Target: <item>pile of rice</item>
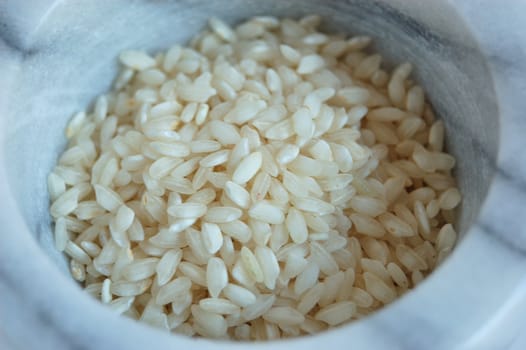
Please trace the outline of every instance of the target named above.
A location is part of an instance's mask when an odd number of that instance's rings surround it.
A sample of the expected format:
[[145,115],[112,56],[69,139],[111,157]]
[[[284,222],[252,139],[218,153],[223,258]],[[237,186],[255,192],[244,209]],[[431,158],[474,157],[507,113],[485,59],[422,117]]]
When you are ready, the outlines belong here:
[[80,112],[73,117],[65,132],[69,143],[48,180],[56,247],[69,256],[73,278],[84,283],[86,291],[119,313],[175,333],[244,340],[281,338],[314,333],[360,318],[396,299],[421,281],[447,256],[455,244],[454,209],[462,199],[451,175],[456,160],[444,150],[444,124],[435,118],[421,87],[408,78],[413,67],[405,62],[389,73],[381,68],[382,56],[364,51],[372,39],[362,36],[348,37],[318,33],[319,16],[311,16],[298,20],[255,17],[233,29],[218,19],[209,20],[210,29],[199,34],[188,48],[177,45],[153,57],[142,51],[124,51],[119,57],[122,67],[111,92],[97,98],[91,113]]

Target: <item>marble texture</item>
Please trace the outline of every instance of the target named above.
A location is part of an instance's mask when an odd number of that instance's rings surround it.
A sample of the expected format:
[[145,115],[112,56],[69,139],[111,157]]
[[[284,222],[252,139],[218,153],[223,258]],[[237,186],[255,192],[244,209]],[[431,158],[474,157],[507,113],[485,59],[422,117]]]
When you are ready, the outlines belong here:
[[391,305],[363,320],[322,334],[272,344],[272,349],[318,349],[320,345],[337,348],[348,345],[358,349],[523,349],[526,323],[526,229],[523,223],[526,216],[526,157],[524,152],[526,125],[526,38],[524,27],[526,3],[519,1],[409,1],[307,0],[272,1],[238,0],[209,2],[192,0],[76,1],[37,0],[0,2],[0,186],[1,203],[0,224],[0,349],[131,349],[185,347],[196,349],[265,348],[263,343],[244,344],[171,336],[117,316],[86,296],[68,276],[63,256],[54,251],[47,213],[46,176],[64,144],[63,127],[73,112],[89,103],[96,94],[107,89],[115,69],[114,57],[123,48],[138,47],[155,50],[174,42],[184,42],[213,14],[234,22],[249,15],[271,13],[295,16],[315,12],[331,19],[328,30],[373,34],[378,40],[376,47],[394,62],[407,59],[419,67],[416,74],[427,90],[438,112],[445,120],[448,131],[449,147],[459,160],[457,170],[464,199],[460,222],[462,238],[457,248],[441,267],[413,291]]

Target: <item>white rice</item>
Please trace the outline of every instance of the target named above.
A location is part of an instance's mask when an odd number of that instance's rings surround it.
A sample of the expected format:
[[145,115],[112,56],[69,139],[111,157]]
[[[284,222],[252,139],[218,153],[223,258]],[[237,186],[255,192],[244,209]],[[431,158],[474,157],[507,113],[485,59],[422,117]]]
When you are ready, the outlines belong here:
[[69,236],[67,230],[67,226],[66,219],[63,217],[59,217],[55,222],[54,234],[55,242],[55,246],[58,251],[64,251],[69,240]]
[[173,276],[176,270],[178,265],[182,258],[182,250],[168,250],[162,257],[156,266],[157,280],[158,285],[162,286],[168,282]]
[[353,287],[351,291],[351,297],[352,301],[356,304],[356,306],[363,308],[370,308],[374,301],[374,299],[368,292],[361,288],[355,287]]
[[325,61],[321,56],[313,54],[309,55],[307,55],[302,57],[298,65],[297,72],[300,74],[311,74],[325,66]]
[[235,220],[228,223],[223,223],[219,225],[223,233],[242,243],[248,243],[251,238],[252,234],[251,230],[249,226],[243,222],[238,220]]
[[137,281],[145,279],[150,277],[155,274],[156,270],[159,260],[158,258],[146,258],[142,259],[138,259],[127,265],[123,269],[122,273],[123,277],[130,281]]
[[219,314],[226,315],[235,314],[240,312],[240,307],[232,302],[228,300],[220,298],[206,298],[200,300],[199,305],[203,310],[214,313]]
[[237,285],[233,284],[228,284],[223,291],[225,296],[231,301],[242,307],[246,307],[256,302],[256,296],[249,290]]
[[154,59],[145,53],[140,51],[136,51],[128,50],[130,51],[125,51],[120,54],[119,58],[122,64],[131,68],[138,70],[143,70],[147,68],[153,67],[156,63]]
[[315,319],[323,321],[331,326],[335,326],[344,322],[350,319],[355,314],[356,310],[356,306],[353,302],[347,301],[343,301],[341,302],[335,303],[323,308],[316,313]]
[[222,290],[228,283],[228,275],[226,267],[222,259],[216,258],[211,258],[208,262],[206,273],[206,277],[207,281],[208,289],[211,296],[217,298]]
[[195,331],[202,336],[217,338],[224,336],[226,333],[228,325],[223,317],[217,314],[206,311],[197,305],[192,305],[191,308],[192,315],[194,319],[194,324],[193,326]]
[[283,212],[279,207],[275,206],[268,202],[264,201],[260,201],[255,204],[249,209],[248,214],[251,218],[272,224],[280,224],[284,222],[284,216]]
[[435,119],[422,87],[409,78],[413,66],[405,62],[389,72],[382,68],[382,56],[363,52],[372,39],[364,36],[346,38],[318,32],[319,16],[307,16],[299,21],[257,16],[233,28],[217,18],[209,19],[210,30],[200,33],[187,48],[177,45],[154,57],[143,51],[127,50],[118,57],[123,67],[110,92],[95,99],[92,111],[76,113],[66,128],[68,146],[47,178],[56,248],[69,256],[72,277],[85,285],[85,289],[116,312],[166,330],[191,336],[253,340],[274,339],[315,333],[360,318],[397,298],[425,278],[453,250],[457,235],[451,223],[462,199],[451,173],[456,159],[444,151],[446,124]]
[[67,215],[75,210],[78,204],[79,191],[77,188],[73,187],[62,194],[54,201],[50,208],[50,214],[55,218],[63,217]]
[[205,221],[213,223],[226,223],[234,221],[238,219],[242,216],[242,211],[239,209],[234,207],[220,206],[216,206],[218,207],[213,207],[208,210],[204,217]]
[[294,286],[294,293],[299,296],[300,295],[307,290],[313,287],[318,281],[320,270],[319,266],[315,263],[311,262],[310,261],[304,269],[296,278]]
[[274,307],[269,310],[263,315],[263,319],[269,322],[275,323],[279,326],[292,326],[301,324],[304,320],[304,316],[298,311],[290,307]]
[[263,161],[261,152],[254,152],[242,159],[237,167],[234,171],[232,175],[233,181],[241,185],[247,182],[258,172],[262,165],[262,161]]
[[171,302],[175,300],[178,295],[188,293],[190,289],[191,285],[191,280],[185,277],[181,277],[175,279],[169,283],[163,286],[158,290],[155,302],[159,305],[164,305]]
[[461,200],[461,196],[459,191],[455,188],[449,188],[440,195],[439,200],[439,205],[441,209],[446,210],[450,210],[454,208],[459,204]]
[[305,293],[304,293],[297,306],[298,311],[303,314],[307,314],[318,302],[321,298],[325,290],[325,286],[323,283],[319,283],[313,287]]

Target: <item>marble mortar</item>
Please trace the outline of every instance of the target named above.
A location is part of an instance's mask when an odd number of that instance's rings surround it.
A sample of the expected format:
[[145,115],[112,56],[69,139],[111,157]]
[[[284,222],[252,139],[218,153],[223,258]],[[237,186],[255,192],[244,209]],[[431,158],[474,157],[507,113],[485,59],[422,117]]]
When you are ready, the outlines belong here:
[[8,1],[0,2],[0,199],[0,349],[142,349],[189,347],[196,349],[264,349],[269,343],[245,344],[169,335],[115,315],[82,292],[69,276],[65,258],[54,249],[50,227],[46,178],[66,142],[62,132],[72,114],[88,105],[96,95],[108,89],[117,67],[115,58],[122,49],[140,48],[152,51],[163,49],[175,42],[183,43],[202,28],[212,14],[234,24],[249,16],[266,14],[295,17],[315,13],[323,16],[325,29],[329,31],[370,35],[376,38],[374,47],[391,62],[411,61],[417,68],[414,76],[425,88],[438,114],[446,123],[448,148],[458,159],[456,173],[464,198],[457,227],[462,234],[457,247],[443,265],[413,291],[366,319],[318,335],[271,343],[273,349],[317,349],[321,346],[360,349],[522,349],[520,333],[526,329],[526,243],[526,156],[524,152],[526,121],[526,33],[524,29],[526,3],[518,0],[437,1],[295,0],[233,0],[227,1],[173,0],[111,0],[107,1],[69,0]]

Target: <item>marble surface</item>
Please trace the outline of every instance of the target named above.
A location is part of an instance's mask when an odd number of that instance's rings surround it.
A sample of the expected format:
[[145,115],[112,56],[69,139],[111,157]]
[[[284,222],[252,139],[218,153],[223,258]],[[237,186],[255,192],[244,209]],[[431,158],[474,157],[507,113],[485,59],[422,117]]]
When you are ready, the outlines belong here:
[[[174,41],[184,42],[212,14],[233,20],[253,14],[270,13],[296,15],[317,11],[334,20],[331,27],[379,34],[378,48],[395,61],[408,58],[419,67],[428,67],[417,72],[447,124],[451,150],[459,157],[458,173],[465,199],[460,225],[464,236],[451,257],[419,287],[388,307],[366,319],[319,335],[272,343],[272,349],[316,349],[320,346],[361,349],[524,349],[526,345],[526,257],[526,156],[524,152],[526,125],[526,37],[524,26],[526,3],[519,1],[423,1],[395,0],[387,2],[339,1],[217,1],[221,6],[211,9],[211,2],[188,0],[100,1],[0,1],[0,197],[2,201],[0,216],[0,349],[130,349],[191,347],[195,349],[265,348],[263,343],[244,344],[171,336],[117,316],[86,296],[67,275],[63,257],[53,250],[48,217],[45,178],[63,144],[62,131],[68,117],[111,83],[106,79],[114,73],[114,55],[124,48],[137,46],[155,50]],[[394,15],[385,20],[367,21],[359,16],[353,17],[349,8],[374,16]],[[403,21],[400,31],[388,29]],[[138,21],[129,23],[130,16]]]

